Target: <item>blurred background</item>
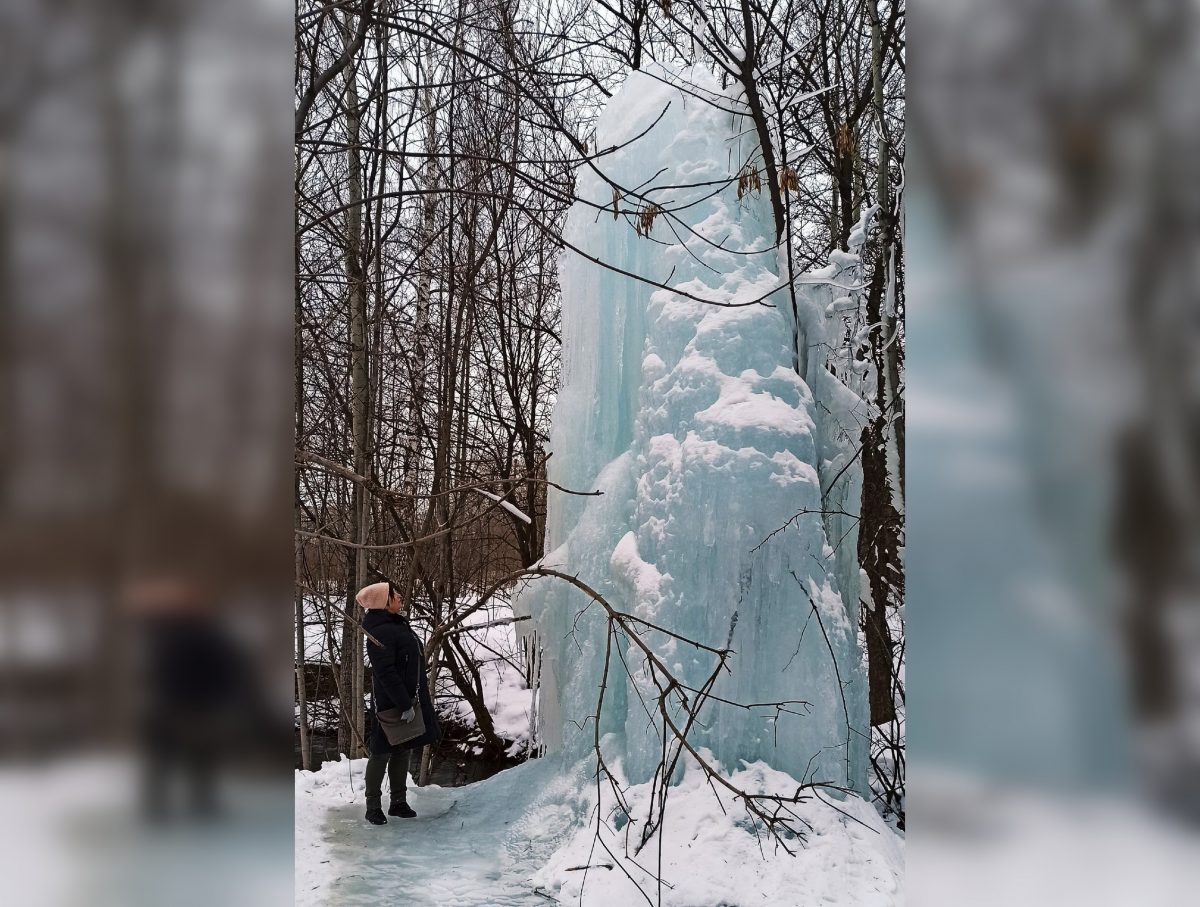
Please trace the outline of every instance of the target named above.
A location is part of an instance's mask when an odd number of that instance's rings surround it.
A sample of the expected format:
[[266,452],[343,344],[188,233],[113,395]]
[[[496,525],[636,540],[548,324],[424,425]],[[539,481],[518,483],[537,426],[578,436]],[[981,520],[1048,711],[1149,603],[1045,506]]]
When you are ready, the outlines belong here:
[[910,823],[909,894],[912,904],[1180,904],[1195,901],[1200,836],[1200,545],[1200,313],[1197,309],[1200,119],[1196,3],[1186,2],[916,0],[912,9],[907,218],[909,296],[908,563]]
[[[8,0],[0,11],[0,807],[0,874],[10,904],[284,904],[292,897],[292,126],[293,8],[280,0]],[[1200,58],[1195,4],[1189,0],[915,0],[907,162],[908,395],[909,895],[912,904],[1186,904],[1195,899],[1200,813],[1200,316],[1196,308],[1200,218]]]
[[277,1],[8,0],[0,10],[0,675],[0,874],[8,904],[288,904],[292,898],[291,649],[291,38],[291,5]]

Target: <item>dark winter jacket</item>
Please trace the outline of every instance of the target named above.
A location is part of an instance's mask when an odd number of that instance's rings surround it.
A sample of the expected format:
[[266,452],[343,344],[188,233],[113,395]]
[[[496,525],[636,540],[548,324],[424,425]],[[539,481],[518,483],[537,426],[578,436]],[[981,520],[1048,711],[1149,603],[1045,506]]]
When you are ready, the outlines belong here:
[[368,746],[374,754],[417,748],[437,742],[440,736],[437,718],[427,686],[427,670],[421,644],[406,618],[380,609],[369,609],[363,619],[363,628],[380,643],[368,639],[366,647],[373,674],[374,704],[376,711],[394,708],[406,711],[417,703],[421,709],[427,732],[420,737],[396,747],[390,746],[377,720]]

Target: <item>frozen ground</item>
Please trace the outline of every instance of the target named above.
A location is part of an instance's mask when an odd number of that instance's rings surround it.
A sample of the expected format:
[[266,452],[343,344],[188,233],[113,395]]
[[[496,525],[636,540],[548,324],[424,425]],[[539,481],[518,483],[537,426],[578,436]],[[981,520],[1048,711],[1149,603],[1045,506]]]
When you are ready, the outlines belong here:
[[537,785],[532,777],[542,772],[545,764],[531,761],[479,784],[456,788],[428,787],[410,790],[409,800],[419,817],[414,820],[389,819],[388,825],[374,828],[363,821],[362,780],[366,759],[326,764],[318,773],[298,772],[296,792],[296,905],[352,905],[403,904],[415,907],[520,907],[553,903],[535,893],[529,879],[535,867],[505,846],[513,822],[523,814]]
[[219,777],[220,815],[197,821],[174,809],[165,821],[148,825],[139,815],[139,761],[133,753],[92,752],[61,759],[46,759],[34,764],[0,766],[0,802],[4,821],[0,823],[0,903],[23,907],[214,907],[260,907],[290,903],[293,888],[289,826],[291,796],[284,779],[225,772]]
[[[655,896],[652,869],[660,853],[656,838],[636,856],[626,850],[626,828],[608,816],[601,827],[610,855],[594,842],[595,793],[582,774],[563,774],[552,760],[534,760],[474,785],[454,789],[430,787],[410,791],[410,801],[420,816],[414,820],[393,820],[379,829],[364,823],[361,789],[364,760],[326,764],[318,773],[297,772],[296,905],[366,905],[398,903],[420,907],[520,907],[556,903],[608,907],[646,903],[633,881]],[[812,831],[793,856],[773,847],[769,838],[755,831],[731,795],[718,800],[696,770],[690,770],[670,796],[667,829],[661,848],[665,907],[795,907],[820,904],[824,907],[892,907],[903,903],[903,843],[864,802],[854,797],[837,805],[814,800],[798,810]],[[732,779],[743,788],[763,791],[794,787],[793,780],[758,763],[737,772]],[[649,794],[646,784],[626,791],[632,806]]]
[[906,880],[910,901],[923,907],[1144,907],[1177,907],[1196,902],[1200,881],[1200,833],[1152,810],[1144,803],[1114,791],[1103,794],[1044,790],[996,781],[935,765],[923,764],[909,778],[910,801],[918,805],[913,834],[919,839]]

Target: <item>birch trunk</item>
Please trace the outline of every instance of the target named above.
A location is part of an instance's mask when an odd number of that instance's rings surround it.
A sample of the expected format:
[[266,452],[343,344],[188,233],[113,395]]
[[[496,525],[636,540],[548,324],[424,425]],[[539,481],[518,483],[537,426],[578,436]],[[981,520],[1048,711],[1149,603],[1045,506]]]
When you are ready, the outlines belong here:
[[[348,189],[348,207],[345,213],[345,270],[347,281],[351,385],[351,433],[354,469],[359,475],[370,477],[369,448],[369,419],[371,395],[369,385],[365,277],[362,264],[363,171],[360,146],[361,115],[357,85],[357,67],[353,63],[345,71],[345,107]],[[339,728],[339,746],[350,755],[359,755],[364,734],[364,684],[363,639],[361,627],[347,615],[343,622],[342,647],[342,692],[348,699],[343,710],[344,737]],[[352,537],[359,546],[365,544],[368,536],[369,498],[362,484],[355,482],[352,493]],[[368,581],[366,549],[359,547],[353,550],[352,588],[348,589],[346,615],[355,614],[354,593]],[[349,42],[351,33],[348,22],[342,19],[341,26],[344,41]]]

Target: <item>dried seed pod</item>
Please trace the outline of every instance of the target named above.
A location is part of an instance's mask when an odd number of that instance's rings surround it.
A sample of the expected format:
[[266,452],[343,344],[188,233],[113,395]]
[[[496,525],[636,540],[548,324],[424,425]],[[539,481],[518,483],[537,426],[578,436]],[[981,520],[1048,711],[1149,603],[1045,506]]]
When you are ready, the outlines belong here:
[[663,213],[663,209],[657,204],[651,204],[641,210],[637,225],[637,232],[639,236],[649,236],[654,224],[655,219]]
[[761,180],[759,172],[756,166],[748,165],[739,173],[737,196],[739,200],[750,191],[761,192]]
[[619,219],[619,203],[620,197],[618,191],[614,188],[612,202],[613,208],[614,220]]

